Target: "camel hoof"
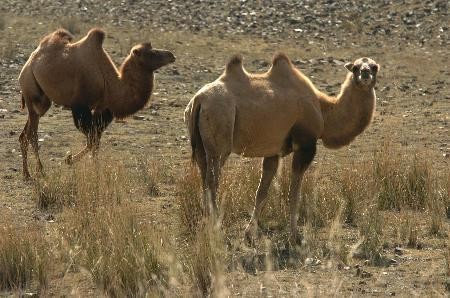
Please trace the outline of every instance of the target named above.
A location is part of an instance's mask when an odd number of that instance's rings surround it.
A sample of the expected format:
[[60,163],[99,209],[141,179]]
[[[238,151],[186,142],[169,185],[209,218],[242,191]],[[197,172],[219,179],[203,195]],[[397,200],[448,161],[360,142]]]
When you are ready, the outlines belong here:
[[65,163],[68,165],[73,165],[73,158],[72,154],[68,154],[65,159]]
[[26,182],[30,182],[31,180],[31,175],[28,173],[24,173],[23,176],[23,180]]
[[296,233],[291,233],[289,240],[291,246],[302,246],[304,243],[304,239],[302,234],[298,232],[294,232]]
[[254,247],[255,245],[256,239],[255,233],[247,229],[245,230],[244,239],[244,243],[250,247]]

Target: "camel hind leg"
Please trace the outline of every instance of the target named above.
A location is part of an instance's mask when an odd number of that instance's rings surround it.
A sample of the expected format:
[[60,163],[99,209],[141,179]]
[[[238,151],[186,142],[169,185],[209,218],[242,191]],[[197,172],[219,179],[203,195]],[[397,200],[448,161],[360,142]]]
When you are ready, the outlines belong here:
[[26,105],[28,109],[28,119],[24,128],[22,132],[19,137],[19,141],[21,146],[21,150],[23,161],[23,171],[24,179],[27,180],[31,177],[29,172],[27,159],[28,155],[28,144],[31,144],[37,163],[37,168],[39,173],[43,174],[43,166],[39,154],[38,135],[38,131],[39,119],[47,112],[51,105],[51,101],[44,95],[40,95],[42,96],[35,97],[33,101],[27,100],[27,97],[24,98]]
[[269,188],[278,168],[279,161],[279,157],[277,154],[276,156],[266,157],[263,160],[262,168],[262,172],[259,185],[257,191],[255,199],[255,204],[252,216],[245,230],[245,237],[248,242],[251,243],[253,242],[253,238],[257,232],[259,217],[264,206],[266,202]]
[[198,127],[204,150],[206,159],[206,172],[204,176],[204,191],[205,201],[208,202],[206,207],[208,212],[216,217],[219,215],[216,200],[221,170],[232,150],[233,138],[233,133],[235,117],[235,111],[224,109],[215,105],[209,109],[202,107],[199,112]]

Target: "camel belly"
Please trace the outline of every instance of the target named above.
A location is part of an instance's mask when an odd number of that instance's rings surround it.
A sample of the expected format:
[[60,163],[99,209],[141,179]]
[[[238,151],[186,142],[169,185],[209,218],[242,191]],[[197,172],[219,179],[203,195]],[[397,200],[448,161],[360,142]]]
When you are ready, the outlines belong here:
[[289,117],[283,121],[272,115],[272,119],[266,118],[263,120],[247,122],[240,122],[236,123],[233,138],[233,152],[248,157],[265,157],[284,154],[286,140],[289,135],[291,129],[295,123],[295,119],[290,120]]

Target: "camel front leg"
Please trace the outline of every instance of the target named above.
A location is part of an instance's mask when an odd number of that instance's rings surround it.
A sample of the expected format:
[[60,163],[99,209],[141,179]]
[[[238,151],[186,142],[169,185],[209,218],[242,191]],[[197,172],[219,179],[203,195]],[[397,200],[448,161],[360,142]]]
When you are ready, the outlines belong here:
[[279,160],[279,156],[274,156],[270,157],[263,158],[262,172],[259,185],[256,194],[255,200],[255,204],[252,216],[245,230],[245,237],[248,243],[252,243],[255,236],[257,232],[260,214],[266,202],[267,197],[269,188],[278,168]]
[[300,145],[300,150],[294,152],[292,164],[292,172],[289,191],[290,213],[290,230],[291,244],[301,244],[301,238],[297,228],[298,214],[299,203],[301,183],[303,178],[304,174],[314,158],[316,151],[316,141],[310,142]]
[[103,132],[112,121],[113,119],[113,114],[107,109],[101,112],[94,112],[92,118],[92,125],[87,136],[88,140],[88,144],[90,144],[93,156],[97,155],[100,144],[100,140]]
[[31,176],[29,172],[27,159],[28,155],[28,141],[27,132],[29,124],[29,120],[28,119],[23,130],[19,137],[20,147],[21,147],[21,151],[23,162],[23,174],[24,180],[28,180],[32,177]]

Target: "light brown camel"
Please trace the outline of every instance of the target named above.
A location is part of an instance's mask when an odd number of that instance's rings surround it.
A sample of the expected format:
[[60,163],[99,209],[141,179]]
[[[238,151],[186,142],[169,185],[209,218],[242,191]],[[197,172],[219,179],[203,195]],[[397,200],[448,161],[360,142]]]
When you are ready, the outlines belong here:
[[22,93],[22,107],[28,107],[28,120],[19,138],[23,159],[23,174],[25,179],[30,178],[27,162],[27,149],[30,142],[37,159],[38,168],[42,173],[42,164],[39,157],[37,135],[39,118],[43,116],[50,107],[52,102],[71,109],[75,125],[87,138],[87,146],[76,155],[67,157],[66,162],[71,163],[79,159],[91,150],[96,154],[102,133],[114,117],[122,118],[137,112],[145,106],[151,95],[153,87],[154,71],[176,60],[171,52],[165,50],[153,49],[150,43],[143,43],[135,46],[118,70],[102,46],[106,34],[102,30],[96,29],[90,30],[87,35],[77,42],[72,43],[73,37],[64,29],[60,29],[43,38],[38,47],[31,55],[20,73],[19,80]]
[[274,57],[271,68],[264,74],[250,74],[243,68],[241,56],[234,56],[227,65],[224,73],[215,81],[204,86],[190,101],[185,111],[185,121],[188,127],[192,149],[193,158],[199,166],[203,183],[205,205],[210,213],[217,214],[216,195],[220,171],[230,153],[235,153],[249,157],[263,157],[262,174],[256,195],[254,211],[246,232],[246,236],[252,236],[258,226],[258,219],[265,202],[270,184],[277,170],[279,158],[293,152],[292,171],[289,191],[291,236],[297,241],[297,228],[299,193],[303,175],[315,156],[317,140],[321,138],[325,147],[336,149],[348,144],[368,126],[373,116],[376,98],[374,89],[379,65],[369,58],[361,58],[352,63],[344,64],[349,72],[338,96],[331,97],[317,90],[309,79],[293,65],[285,54],[278,54]]

